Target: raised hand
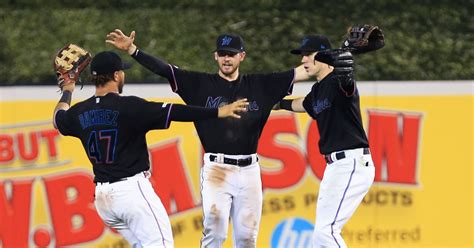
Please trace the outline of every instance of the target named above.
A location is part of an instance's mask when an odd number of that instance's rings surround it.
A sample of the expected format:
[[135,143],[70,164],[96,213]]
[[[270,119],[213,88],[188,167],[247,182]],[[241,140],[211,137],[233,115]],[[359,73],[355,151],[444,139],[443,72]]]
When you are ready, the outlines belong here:
[[135,35],[135,31],[132,31],[129,36],[125,35],[120,29],[116,29],[108,34],[107,35],[106,40],[105,42],[114,46],[118,49],[126,51],[130,53],[131,50],[132,54],[136,47],[134,44]]
[[247,111],[247,107],[249,103],[245,97],[245,99],[241,99],[229,104],[223,106],[218,109],[218,117],[221,118],[231,117],[234,118],[239,119],[242,117],[236,113],[241,112],[245,112]]
[[79,78],[72,78],[68,75],[70,74],[64,73],[66,74],[61,74],[57,75],[58,85],[60,87],[61,91],[68,91],[73,92],[75,88],[76,80]]

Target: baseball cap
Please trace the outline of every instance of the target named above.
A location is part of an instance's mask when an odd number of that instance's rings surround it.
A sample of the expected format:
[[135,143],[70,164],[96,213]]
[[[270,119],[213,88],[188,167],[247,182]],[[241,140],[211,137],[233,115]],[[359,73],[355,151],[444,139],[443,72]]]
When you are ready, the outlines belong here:
[[328,38],[326,36],[322,35],[308,35],[303,38],[303,39],[299,48],[291,50],[290,53],[299,55],[304,52],[313,52],[331,49],[331,45]]
[[227,51],[239,53],[239,52],[243,52],[245,51],[243,38],[238,35],[228,34],[222,34],[220,35],[219,35],[216,41],[216,50],[214,51]]
[[99,75],[110,74],[116,71],[118,71],[131,68],[132,64],[128,63],[123,63],[119,55],[112,51],[104,51],[100,52],[93,57],[90,70],[92,75]]

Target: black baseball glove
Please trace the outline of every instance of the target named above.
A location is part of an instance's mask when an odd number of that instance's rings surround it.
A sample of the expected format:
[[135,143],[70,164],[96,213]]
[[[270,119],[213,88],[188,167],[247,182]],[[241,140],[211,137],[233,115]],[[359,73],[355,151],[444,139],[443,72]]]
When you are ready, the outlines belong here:
[[384,39],[384,35],[381,29],[377,26],[365,24],[363,25],[358,25],[348,28],[346,35],[341,47],[344,50],[348,50],[355,54],[360,54],[369,52],[377,50],[384,47],[385,43]]

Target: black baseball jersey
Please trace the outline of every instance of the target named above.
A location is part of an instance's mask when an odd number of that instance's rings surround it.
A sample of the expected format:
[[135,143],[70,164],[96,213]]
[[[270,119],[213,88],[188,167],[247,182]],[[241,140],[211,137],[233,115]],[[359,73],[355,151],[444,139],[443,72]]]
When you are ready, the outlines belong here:
[[285,96],[292,93],[294,78],[294,70],[276,73],[262,74],[240,75],[238,79],[234,81],[228,81],[224,79],[217,74],[212,74],[188,71],[180,69],[174,66],[170,66],[173,77],[169,80],[174,92],[178,93],[185,102],[190,105],[204,106],[207,108],[216,108],[224,104],[230,103],[238,99],[247,98],[250,104],[247,112],[240,113],[242,119],[234,119],[230,118],[220,119],[212,119],[194,122],[197,131],[202,144],[206,152],[230,154],[235,155],[251,154],[256,153],[259,138],[273,106]]
[[170,121],[169,116],[172,105],[156,102],[150,102],[136,96],[121,96],[114,93],[110,93],[104,96],[97,97],[95,96],[76,104],[66,111],[60,109],[55,115],[55,123],[58,129],[63,135],[76,137],[80,139],[89,159],[92,164],[95,177],[94,181],[101,182],[113,181],[122,178],[131,176],[150,168],[145,134],[151,129],[165,129],[169,127]]
[[347,93],[341,86],[334,73],[331,73],[321,81],[314,84],[311,91],[304,99],[303,104],[306,111],[311,117],[317,121],[320,136],[319,145],[320,152],[323,154],[329,154],[335,151],[350,149],[369,147],[367,137],[363,128],[360,110],[360,101],[358,91],[354,82],[354,92]]

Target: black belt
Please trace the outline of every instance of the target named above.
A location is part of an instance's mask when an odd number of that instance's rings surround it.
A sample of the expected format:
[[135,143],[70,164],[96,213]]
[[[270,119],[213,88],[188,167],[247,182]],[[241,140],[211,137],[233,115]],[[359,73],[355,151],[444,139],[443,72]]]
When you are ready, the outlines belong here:
[[[343,151],[335,153],[335,157],[336,159],[334,160],[331,158],[331,154],[325,155],[324,156],[325,159],[328,164],[330,164],[336,161],[341,159],[346,158],[345,152]],[[363,154],[365,155],[370,154],[370,149],[368,148],[363,148]]]
[[118,178],[120,179],[115,179],[108,181],[94,181],[94,182],[96,185],[101,184],[107,183],[110,184],[118,182],[127,180],[127,178]]
[[[123,177],[125,178],[120,178],[114,179],[107,181],[94,181],[94,182],[96,185],[100,183],[101,184],[106,183],[110,184],[122,181],[126,181],[127,179],[127,177]],[[147,177],[147,173],[149,172],[145,171],[143,171],[138,173],[142,173],[143,173],[143,175],[146,179]],[[137,174],[131,176],[131,177],[136,175],[138,174],[137,172]]]
[[[244,167],[248,166],[252,164],[252,156],[249,157],[244,159],[237,159],[229,158],[224,156],[223,163],[228,164],[235,165],[240,167]],[[210,155],[209,157],[210,161],[215,162],[220,162],[215,160],[217,160],[217,156],[215,155]]]

